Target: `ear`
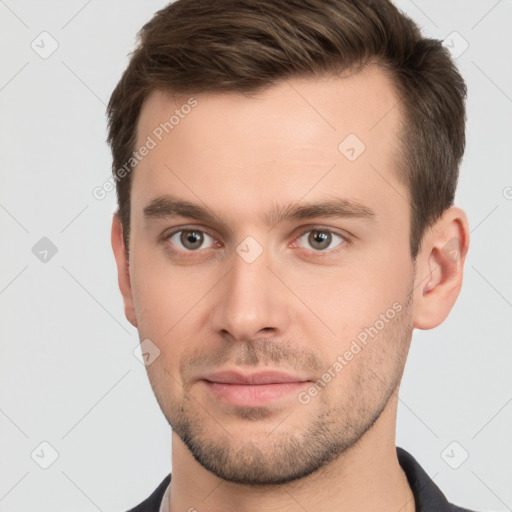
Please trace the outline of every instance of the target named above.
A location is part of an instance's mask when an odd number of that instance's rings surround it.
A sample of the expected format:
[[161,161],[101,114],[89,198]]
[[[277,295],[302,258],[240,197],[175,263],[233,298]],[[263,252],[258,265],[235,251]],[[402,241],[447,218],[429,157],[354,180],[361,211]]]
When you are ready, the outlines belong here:
[[125,315],[128,321],[135,327],[137,327],[137,323],[132,295],[131,281],[129,271],[129,262],[127,258],[123,236],[123,228],[118,213],[113,214],[111,241],[118,272],[118,283],[123,299],[125,311]]
[[431,329],[439,325],[446,319],[458,296],[462,285],[463,269],[469,244],[469,229],[466,215],[463,210],[456,207],[451,207],[445,211],[441,218],[428,230],[423,239],[421,248],[416,260],[416,274],[414,292],[413,324],[415,328],[424,329]]

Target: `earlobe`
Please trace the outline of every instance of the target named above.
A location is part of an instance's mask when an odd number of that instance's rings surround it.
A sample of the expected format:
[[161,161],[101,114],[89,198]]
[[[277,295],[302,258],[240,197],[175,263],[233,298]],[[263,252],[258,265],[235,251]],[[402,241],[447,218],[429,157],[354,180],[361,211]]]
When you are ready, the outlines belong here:
[[415,287],[414,294],[414,327],[421,329],[432,329],[444,321],[452,308],[459,294],[462,284],[464,262],[469,245],[469,229],[466,215],[461,209],[454,207],[447,209],[441,218],[426,233],[423,240],[422,248],[417,258]]
[[128,321],[136,328],[137,324],[132,294],[131,279],[130,280],[129,266],[123,238],[123,227],[119,215],[115,213],[112,221],[111,242],[117,267],[119,288],[121,292],[124,304],[125,314]]

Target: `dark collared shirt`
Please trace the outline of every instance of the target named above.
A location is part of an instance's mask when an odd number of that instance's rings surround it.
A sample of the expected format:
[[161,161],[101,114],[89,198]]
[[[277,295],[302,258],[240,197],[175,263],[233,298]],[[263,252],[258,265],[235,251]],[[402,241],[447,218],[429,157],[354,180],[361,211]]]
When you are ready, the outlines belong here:
[[[397,448],[397,453],[399,462],[407,477],[415,499],[416,508],[416,512],[473,512],[468,509],[463,508],[449,503],[444,495],[415,459],[406,451],[401,448]],[[128,512],[158,512],[165,492],[170,482],[171,475],[169,474],[162,482],[149,498],[136,507]]]

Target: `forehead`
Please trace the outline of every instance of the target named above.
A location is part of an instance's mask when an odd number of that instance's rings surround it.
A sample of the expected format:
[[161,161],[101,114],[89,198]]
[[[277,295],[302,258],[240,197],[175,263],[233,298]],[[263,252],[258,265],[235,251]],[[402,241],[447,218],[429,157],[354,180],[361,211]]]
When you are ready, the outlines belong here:
[[254,208],[262,202],[295,201],[307,194],[310,200],[316,195],[336,194],[351,199],[396,203],[408,193],[397,178],[397,163],[400,158],[398,138],[401,119],[399,104],[391,79],[378,67],[370,66],[357,73],[342,77],[324,77],[286,80],[255,94],[245,95],[234,93],[205,93],[194,95],[175,95],[155,90],[146,100],[141,111],[137,131],[137,149],[149,143],[153,147],[138,164],[134,172],[132,188],[132,204],[139,207],[159,193],[169,192],[194,201],[199,199],[213,207],[238,207],[242,219],[245,209]]

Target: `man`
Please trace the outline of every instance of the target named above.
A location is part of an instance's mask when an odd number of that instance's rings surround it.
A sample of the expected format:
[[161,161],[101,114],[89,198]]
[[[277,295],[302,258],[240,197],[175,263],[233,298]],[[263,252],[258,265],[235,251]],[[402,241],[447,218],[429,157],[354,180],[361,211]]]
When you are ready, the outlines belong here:
[[395,428],[399,386],[414,328],[431,329],[443,322],[458,297],[469,236],[466,214],[453,204],[459,166],[464,150],[465,84],[439,41],[423,38],[414,23],[387,1],[351,0],[219,0],[179,0],[157,13],[142,30],[140,43],[111,98],[108,113],[119,208],[113,218],[112,242],[127,319],[138,329],[153,391],[172,429],[172,472],[136,511],[203,511],[326,510],[399,512],[465,510],[450,504],[410,454],[395,446]]

